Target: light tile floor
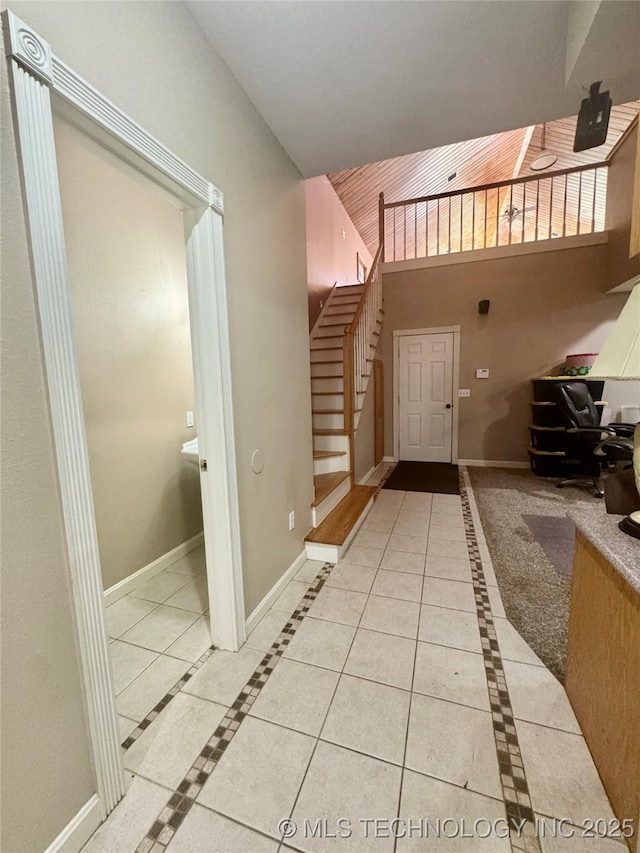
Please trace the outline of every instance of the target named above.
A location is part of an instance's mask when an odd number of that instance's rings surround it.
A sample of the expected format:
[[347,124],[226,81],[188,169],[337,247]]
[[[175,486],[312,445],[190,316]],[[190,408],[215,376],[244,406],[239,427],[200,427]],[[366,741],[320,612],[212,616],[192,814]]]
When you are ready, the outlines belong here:
[[[230,853],[290,851],[467,851],[495,853],[512,849],[508,838],[484,832],[488,821],[504,821],[505,813],[479,629],[459,496],[382,491],[344,559],[334,568],[168,847],[170,853]],[[324,564],[307,560],[236,655],[216,650],[124,756],[132,781],[126,797],[85,846],[88,853],[134,852],[283,627]],[[579,826],[587,819],[613,819],[612,811],[564,691],[506,620],[477,515],[475,524],[533,809],[539,817],[574,821],[576,838],[547,838],[529,849],[545,853],[625,853],[622,841],[581,839]],[[123,733],[151,709],[158,691],[173,682],[208,646],[202,575],[203,559],[196,553],[109,608],[108,617]],[[454,821],[440,838],[424,838],[427,817],[433,825],[448,818]],[[277,824],[288,817],[298,826],[295,835],[283,842]],[[388,822],[400,818],[420,827],[405,835],[406,823],[396,824],[397,840]]]
[[125,596],[106,608],[106,618],[122,740],[126,738],[136,726],[211,644],[209,622],[204,547],[201,546]]

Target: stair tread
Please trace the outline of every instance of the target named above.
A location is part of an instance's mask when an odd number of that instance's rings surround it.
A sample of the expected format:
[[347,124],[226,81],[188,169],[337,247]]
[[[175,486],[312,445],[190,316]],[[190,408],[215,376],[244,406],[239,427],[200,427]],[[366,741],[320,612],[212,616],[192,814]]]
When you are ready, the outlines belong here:
[[323,392],[316,391],[312,391],[312,396],[343,396],[343,391],[321,391]]
[[344,414],[344,408],[340,409],[312,409],[312,414]]
[[361,486],[357,485],[352,487],[349,493],[345,496],[325,519],[305,537],[305,541],[341,546],[345,542],[364,509],[375,493],[376,489],[372,486]]
[[319,435],[321,436],[326,435],[348,435],[348,433],[345,429],[329,428],[316,428],[312,431],[314,435]]
[[344,359],[340,358],[339,359],[333,358],[335,359],[318,360],[312,361],[311,364],[325,364],[342,363]]
[[313,452],[313,459],[322,459],[342,456],[346,456],[346,451],[334,450],[317,450]]
[[[311,380],[316,379],[344,379],[344,373],[337,373],[335,374],[316,374],[311,376]],[[341,392],[335,392],[338,393],[343,393]]]
[[311,505],[316,506],[320,505],[324,499],[330,495],[332,491],[340,485],[350,475],[350,471],[339,471],[323,474],[314,475],[314,491],[315,497]]

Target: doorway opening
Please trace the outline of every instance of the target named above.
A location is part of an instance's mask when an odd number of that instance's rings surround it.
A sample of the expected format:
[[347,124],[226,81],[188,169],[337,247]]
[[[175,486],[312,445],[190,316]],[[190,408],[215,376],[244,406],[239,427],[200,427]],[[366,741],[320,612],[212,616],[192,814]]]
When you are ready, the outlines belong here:
[[197,451],[183,455],[181,446],[197,441],[192,349],[182,209],[133,174],[77,128],[56,115],[54,129],[80,387],[82,397],[111,660],[122,742],[127,739],[180,678],[212,645]]

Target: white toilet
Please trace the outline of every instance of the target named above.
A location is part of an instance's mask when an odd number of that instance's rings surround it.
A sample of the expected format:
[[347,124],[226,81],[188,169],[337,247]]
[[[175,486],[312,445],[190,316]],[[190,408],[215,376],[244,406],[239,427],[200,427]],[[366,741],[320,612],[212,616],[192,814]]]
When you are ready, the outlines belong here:
[[199,464],[198,439],[196,435],[196,437],[184,443],[181,449],[181,453],[187,462],[197,466]]

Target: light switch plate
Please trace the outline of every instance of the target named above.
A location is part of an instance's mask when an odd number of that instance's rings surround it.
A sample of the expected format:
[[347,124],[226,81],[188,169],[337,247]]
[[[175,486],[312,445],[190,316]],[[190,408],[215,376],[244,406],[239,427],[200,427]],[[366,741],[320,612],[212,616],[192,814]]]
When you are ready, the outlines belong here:
[[289,514],[289,531],[290,531],[294,530],[295,526],[295,511],[291,511]]
[[458,392],[458,397],[470,397],[470,389],[459,389]]
[[193,411],[187,411],[186,414],[186,424],[187,428],[194,427],[194,415]]
[[476,372],[476,378],[479,379],[484,379],[489,378],[489,369],[477,369]]

